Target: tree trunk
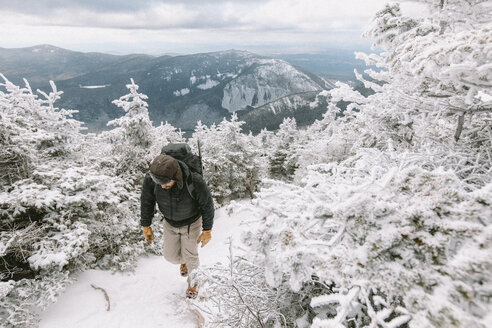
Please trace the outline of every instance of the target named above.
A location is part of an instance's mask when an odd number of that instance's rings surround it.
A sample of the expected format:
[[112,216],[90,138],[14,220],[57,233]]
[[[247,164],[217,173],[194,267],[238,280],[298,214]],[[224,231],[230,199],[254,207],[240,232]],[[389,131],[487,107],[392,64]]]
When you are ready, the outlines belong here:
[[462,132],[464,121],[464,114],[461,114],[458,118],[458,125],[455,134],[454,139],[455,137],[455,141],[458,141]]

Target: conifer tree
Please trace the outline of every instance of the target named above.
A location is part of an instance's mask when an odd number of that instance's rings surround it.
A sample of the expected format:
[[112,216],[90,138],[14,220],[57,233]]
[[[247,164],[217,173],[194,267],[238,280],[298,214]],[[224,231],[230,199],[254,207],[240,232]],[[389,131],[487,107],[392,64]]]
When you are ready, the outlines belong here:
[[139,86],[135,84],[132,78],[131,83],[126,86],[130,91],[129,93],[112,102],[126,112],[124,116],[108,122],[108,126],[116,126],[118,127],[109,133],[109,137],[113,146],[113,155],[117,158],[116,167],[117,174],[127,174],[132,175],[136,172],[143,172],[148,168],[148,164],[150,160],[149,148],[152,143],[153,128],[149,116],[148,111],[147,96],[138,92]]
[[5,83],[0,84],[0,167],[0,258],[0,322],[7,327],[37,327],[37,315],[56,298],[72,280],[71,274],[88,268],[125,269],[132,267],[138,257],[144,250],[139,228],[136,220],[134,191],[129,183],[119,177],[106,174],[115,170],[102,170],[100,163],[107,160],[109,154],[92,151],[107,148],[103,145],[107,140],[90,135],[79,134],[81,123],[71,118],[73,111],[56,108],[54,104],[61,94],[51,82],[52,89],[50,93],[39,92],[46,99],[37,99],[26,81],[26,87],[21,88],[4,79]]
[[[295,320],[285,312],[284,317],[292,327],[300,322],[313,327],[489,327],[491,303],[490,297],[491,240],[490,201],[492,193],[491,159],[492,139],[490,103],[491,98],[490,33],[491,28],[490,1],[428,0],[429,14],[417,19],[403,16],[397,4],[388,5],[377,13],[368,33],[384,51],[378,54],[357,54],[368,63],[379,67],[366,70],[369,80],[356,71],[356,77],[375,93],[365,96],[340,82],[331,92],[331,103],[323,119],[310,127],[296,176],[302,176],[299,185],[267,179],[253,204],[235,204],[229,209],[249,213],[251,227],[243,237],[247,250],[240,258],[254,268],[264,268],[263,274],[256,274],[249,287],[253,294],[269,295],[271,289],[282,291],[287,289],[309,300],[301,318]],[[234,297],[218,286],[223,294],[215,294],[217,305]],[[341,99],[349,103],[343,117],[336,118],[340,110],[336,105]],[[258,314],[259,322],[267,322],[272,313]],[[233,319],[238,313],[220,313]],[[231,270],[229,281],[235,281]]]
[[[472,186],[483,186],[488,179],[491,162],[483,156],[492,145],[490,137],[490,123],[492,112],[492,70],[490,66],[491,21],[490,16],[490,6],[484,1],[424,1],[431,4],[429,16],[418,19],[403,17],[398,3],[387,6],[377,14],[366,35],[376,39],[375,45],[385,50],[380,54],[357,54],[358,58],[365,60],[366,64],[378,66],[381,70],[368,69],[364,71],[374,80],[369,81],[356,71],[356,76],[366,87],[374,90],[375,94],[365,97],[343,84],[331,91],[333,104],[341,99],[351,102],[344,115],[360,112],[357,127],[359,134],[357,144],[364,147],[375,147],[386,150],[389,139],[394,147],[401,147],[421,153],[430,167],[460,168],[460,176]],[[464,169],[460,163],[468,163]]]
[[284,179],[288,181],[293,179],[295,171],[298,167],[298,158],[300,151],[300,146],[301,140],[299,140],[300,132],[297,128],[296,122],[294,118],[285,118],[277,131],[276,130],[275,137],[276,141],[269,159],[270,164],[269,173],[272,178],[277,179]]
[[217,125],[207,127],[199,123],[195,129],[193,136],[190,140],[190,145],[196,145],[198,138],[202,146],[202,150],[204,170],[204,175],[211,189],[213,196],[220,202],[242,197],[254,197],[254,193],[257,189],[259,184],[262,165],[259,163],[257,154],[258,150],[253,147],[253,136],[241,134],[241,126],[245,123],[238,120],[237,115],[234,114],[229,121],[225,119]]

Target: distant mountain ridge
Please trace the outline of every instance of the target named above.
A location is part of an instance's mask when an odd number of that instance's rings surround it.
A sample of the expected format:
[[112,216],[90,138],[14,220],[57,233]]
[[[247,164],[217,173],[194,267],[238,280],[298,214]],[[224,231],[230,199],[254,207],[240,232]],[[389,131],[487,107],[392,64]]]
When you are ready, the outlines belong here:
[[[25,76],[34,88],[49,90],[48,80],[54,80],[59,90],[65,92],[57,106],[80,110],[76,118],[82,120],[90,130],[104,129],[108,121],[125,113],[110,102],[127,93],[126,85],[132,77],[140,87],[139,91],[148,95],[149,111],[151,119],[156,124],[166,121],[183,130],[192,130],[199,119],[205,124],[217,123],[237,111],[240,118],[246,120],[250,130],[257,131],[264,127],[275,128],[270,118],[267,123],[264,118],[269,117],[281,122],[284,116],[292,116],[293,111],[285,100],[273,113],[266,104],[275,103],[284,98],[300,94],[311,94],[313,99],[319,92],[333,88],[333,83],[314,74],[294,66],[283,60],[263,57],[249,52],[235,50],[179,56],[164,56],[132,55],[120,56],[95,53],[83,53],[71,51],[47,45],[42,45],[34,47],[17,49],[0,49],[0,71],[18,85]],[[302,116],[309,117],[326,110],[307,106],[295,110],[301,122],[306,121]]]
[[58,81],[76,77],[112,64],[124,61],[137,56],[143,60],[149,60],[153,56],[143,55],[131,55],[121,56],[98,53],[87,53],[77,52],[44,44],[32,47],[7,49],[8,48],[0,48],[0,71],[5,75],[13,82],[19,84],[24,77],[32,84],[46,84],[47,80],[51,80]]

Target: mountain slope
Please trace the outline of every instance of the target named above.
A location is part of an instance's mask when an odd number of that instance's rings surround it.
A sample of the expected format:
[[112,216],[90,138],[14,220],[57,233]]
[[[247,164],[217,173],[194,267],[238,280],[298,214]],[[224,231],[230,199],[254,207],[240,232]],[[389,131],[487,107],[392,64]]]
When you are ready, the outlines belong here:
[[142,55],[118,56],[99,53],[85,53],[72,51],[48,45],[39,45],[34,47],[10,49],[0,48],[0,71],[5,75],[13,82],[18,84],[22,82],[22,78],[26,78],[32,85],[44,84],[49,80],[59,81],[64,80],[85,74],[90,71],[96,71],[106,66],[120,62],[124,62],[128,59],[136,56],[143,60],[149,60],[152,56]]
[[[295,94],[314,93],[331,88],[330,83],[314,74],[293,66],[286,61],[264,57],[247,52],[234,50],[179,56],[166,56],[154,57],[142,55],[117,56],[93,53],[78,53],[50,46],[39,46],[25,49],[0,49],[0,58],[10,58],[0,65],[0,71],[15,83],[22,77],[26,77],[34,87],[49,91],[48,79],[54,79],[58,89],[64,92],[62,99],[58,101],[58,107],[80,110],[76,118],[83,121],[91,131],[105,129],[107,121],[124,115],[123,111],[110,102],[128,93],[126,86],[132,77],[140,87],[139,91],[149,96],[148,100],[150,117],[156,125],[165,120],[183,130],[193,130],[198,120],[205,124],[217,123],[237,111],[247,111]],[[254,115],[246,115],[244,117],[253,132],[267,126]],[[296,113],[301,116],[303,111],[312,110],[309,106],[300,110],[296,108]],[[281,121],[283,117],[275,117],[275,122]],[[311,117],[313,112],[306,112],[306,117]],[[268,124],[269,128],[275,128],[275,124]]]

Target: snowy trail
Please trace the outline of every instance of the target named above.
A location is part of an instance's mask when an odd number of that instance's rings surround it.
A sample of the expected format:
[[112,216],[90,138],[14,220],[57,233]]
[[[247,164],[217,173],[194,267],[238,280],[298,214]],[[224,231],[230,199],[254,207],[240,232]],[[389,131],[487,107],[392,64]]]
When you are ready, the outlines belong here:
[[[136,271],[131,273],[112,273],[108,271],[96,270],[89,270],[78,275],[75,283],[67,288],[57,301],[41,314],[40,328],[90,328],[95,327],[114,328],[157,327],[178,327],[182,328],[197,327],[197,316],[190,311],[185,299],[186,279],[179,275],[179,266],[168,263],[161,256],[150,256],[140,258]],[[228,249],[227,243],[229,236],[238,241],[242,230],[240,224],[242,220],[241,216],[228,217],[225,208],[217,209],[211,242],[204,247],[200,249],[200,260],[203,265],[213,265],[214,263],[227,261]],[[93,288],[90,284],[105,289],[109,296],[111,307],[110,312],[106,311],[107,305],[103,292]]]

